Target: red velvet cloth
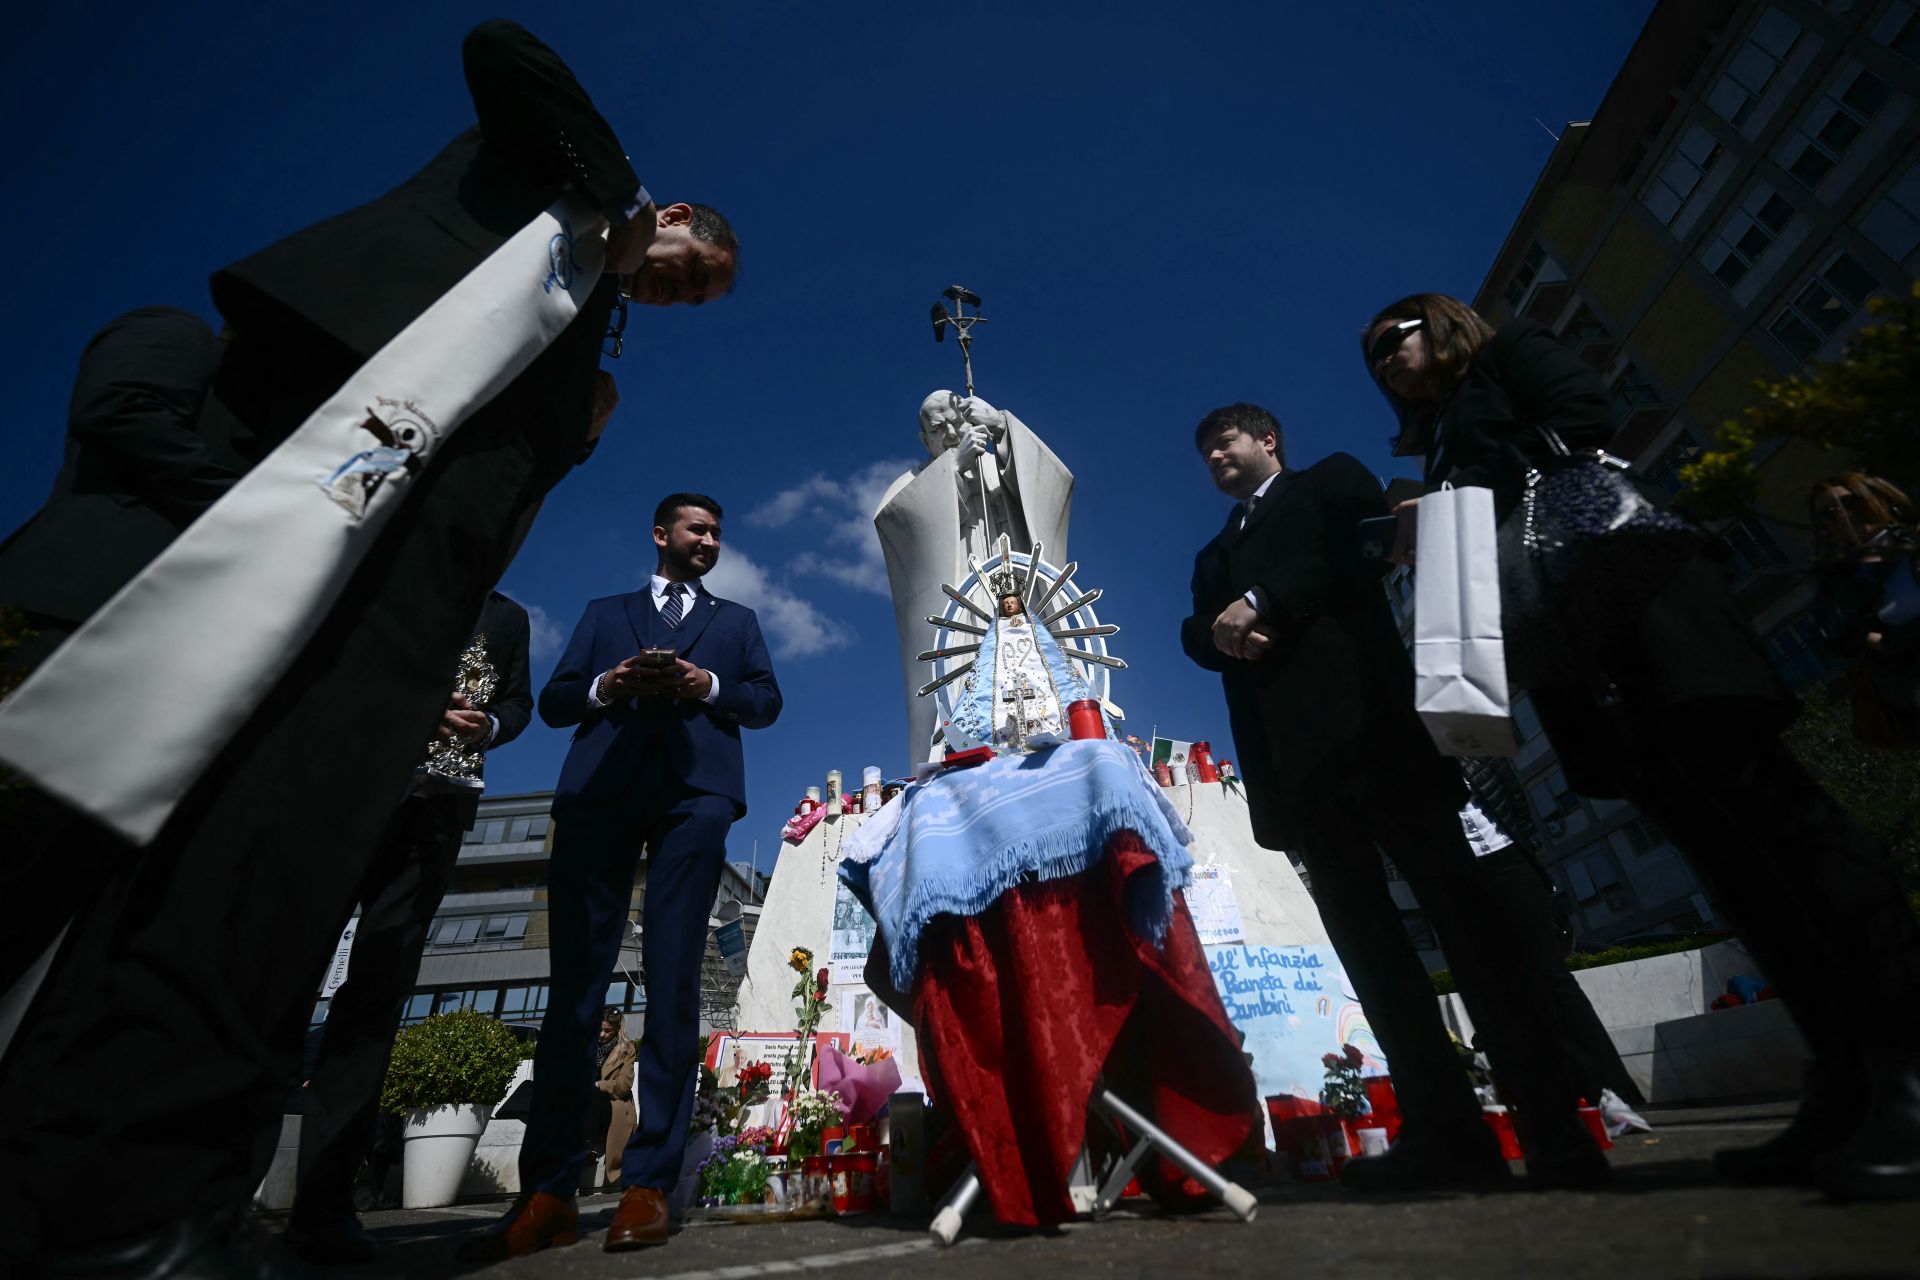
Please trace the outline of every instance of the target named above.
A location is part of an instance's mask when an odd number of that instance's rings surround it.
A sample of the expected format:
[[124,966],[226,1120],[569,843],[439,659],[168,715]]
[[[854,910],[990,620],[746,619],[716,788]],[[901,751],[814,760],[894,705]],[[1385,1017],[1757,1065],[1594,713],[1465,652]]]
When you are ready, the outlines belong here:
[[[1004,1223],[1034,1226],[1072,1218],[1068,1178],[1087,1135],[1087,1106],[1097,1077],[1204,1161],[1215,1166],[1243,1145],[1257,1120],[1254,1081],[1223,1007],[1183,900],[1176,896],[1173,920],[1160,946],[1130,934],[1121,899],[1128,878],[1154,866],[1155,856],[1136,835],[1124,831],[1111,838],[1101,864],[1078,876],[1019,885],[977,918],[941,917],[924,931],[913,1006],[923,1071],[937,1103],[952,1113],[975,1161],[994,1215]],[[1159,1177],[1144,1180],[1178,1200],[1183,1178],[1164,1161]]]

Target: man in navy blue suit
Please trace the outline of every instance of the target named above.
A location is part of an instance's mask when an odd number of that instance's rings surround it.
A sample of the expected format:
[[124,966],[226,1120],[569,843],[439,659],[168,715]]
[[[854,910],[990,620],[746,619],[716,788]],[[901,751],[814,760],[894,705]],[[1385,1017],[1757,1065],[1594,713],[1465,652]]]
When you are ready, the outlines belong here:
[[553,728],[577,726],[554,797],[555,838],[549,873],[551,992],[535,1055],[532,1105],[520,1163],[521,1197],[501,1220],[462,1247],[468,1260],[495,1260],[574,1240],[578,1227],[573,1198],[588,1151],[584,1138],[595,1076],[593,1048],[606,987],[627,931],[634,875],[643,848],[648,858],[642,937],[647,1007],[634,1084],[639,1120],[622,1157],[623,1196],[604,1243],[609,1252],[666,1243],[668,1222],[666,1194],[678,1178],[695,1090],[699,978],[729,827],[746,813],[741,730],[771,726],[783,704],[755,614],[698,586],[719,555],[722,508],[704,494],[674,493],[654,513],[658,566],[647,589],[591,601],[538,701],[539,716]]

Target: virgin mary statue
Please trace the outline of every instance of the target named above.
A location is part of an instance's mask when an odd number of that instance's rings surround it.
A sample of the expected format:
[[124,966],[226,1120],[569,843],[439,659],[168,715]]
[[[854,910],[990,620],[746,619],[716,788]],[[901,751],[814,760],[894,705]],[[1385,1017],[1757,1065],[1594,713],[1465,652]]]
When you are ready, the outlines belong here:
[[981,646],[947,730],[948,744],[957,749],[991,744],[1001,755],[1059,743],[1069,737],[1067,706],[1092,696],[1048,628],[1031,618],[1018,585],[1009,574],[996,578],[997,616],[981,640]]

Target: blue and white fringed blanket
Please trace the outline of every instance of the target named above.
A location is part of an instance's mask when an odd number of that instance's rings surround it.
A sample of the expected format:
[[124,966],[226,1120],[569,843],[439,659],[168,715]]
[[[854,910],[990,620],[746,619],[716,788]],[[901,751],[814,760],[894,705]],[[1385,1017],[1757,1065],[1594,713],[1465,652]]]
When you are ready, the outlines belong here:
[[1189,883],[1191,834],[1131,749],[1112,740],[1072,740],[1033,755],[999,757],[979,767],[942,773],[912,785],[848,838],[839,874],[872,915],[889,950],[892,980],[901,991],[910,990],[918,967],[918,940],[929,922],[941,914],[975,916],[987,910],[1003,892],[1028,878],[1044,880],[1074,875],[1099,865],[1111,835],[1123,830],[1135,832],[1159,860],[1158,875],[1142,875],[1128,886],[1124,906],[1129,926],[1140,937],[1159,943],[1172,919],[1174,892]]

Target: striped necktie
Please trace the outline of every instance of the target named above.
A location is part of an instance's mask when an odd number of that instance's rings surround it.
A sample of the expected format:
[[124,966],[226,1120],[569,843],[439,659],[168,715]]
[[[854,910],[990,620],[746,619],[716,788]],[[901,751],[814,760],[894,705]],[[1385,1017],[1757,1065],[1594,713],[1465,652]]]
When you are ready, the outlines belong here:
[[1259,499],[1257,494],[1244,500],[1242,506],[1242,511],[1239,528],[1244,529],[1250,518]]
[[676,582],[669,584],[666,602],[662,610],[662,616],[670,628],[679,628],[683,618],[685,605],[682,594],[688,590],[685,583]]

